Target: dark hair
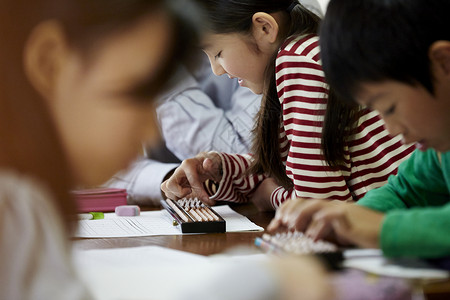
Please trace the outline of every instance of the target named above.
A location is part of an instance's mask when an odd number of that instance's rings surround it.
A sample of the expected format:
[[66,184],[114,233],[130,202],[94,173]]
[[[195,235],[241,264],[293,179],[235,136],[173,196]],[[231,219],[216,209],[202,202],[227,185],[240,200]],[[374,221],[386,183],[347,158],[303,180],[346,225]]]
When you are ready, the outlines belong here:
[[[23,68],[23,50],[30,34],[34,27],[45,20],[54,20],[60,23],[67,36],[70,45],[83,54],[93,53],[99,41],[132,25],[141,18],[151,15],[157,9],[164,9],[174,25],[172,29],[174,40],[169,50],[165,65],[160,71],[161,77],[157,88],[149,87],[155,94],[169,77],[175,65],[186,52],[178,49],[185,49],[194,40],[196,29],[194,21],[186,21],[192,13],[174,8],[164,0],[38,0],[34,1],[16,0],[5,0],[0,3],[0,74],[0,169],[9,170],[38,179],[48,187],[54,196],[53,201],[55,206],[62,215],[67,216],[74,215],[75,205],[67,192],[74,187],[73,178],[52,118],[44,101],[29,82]],[[71,222],[67,221],[67,230],[72,229]]]
[[327,104],[322,132],[322,142],[321,140],[322,153],[327,164],[332,168],[337,169],[345,164],[345,156],[348,151],[346,147],[349,137],[356,132],[355,131],[359,118],[364,114],[365,110],[355,103],[348,101],[343,101],[340,96],[338,96],[332,87],[330,87],[327,102]]
[[354,96],[358,93],[362,83],[375,82],[381,82],[385,80],[394,80],[413,85],[422,84],[429,92],[433,93],[433,81],[428,54],[429,48],[434,41],[441,40],[450,40],[450,19],[448,15],[450,8],[450,1],[444,0],[345,0],[331,0],[320,31],[322,60],[327,80],[334,89],[345,99],[355,100]]
[[[288,8],[292,8],[292,0],[276,1],[278,0],[253,1],[243,0],[239,1],[217,0],[195,0],[205,8],[209,22],[209,31],[220,34],[236,32],[246,34],[250,32],[252,24],[252,16],[257,12],[271,13],[276,12],[285,12],[286,16],[290,17],[289,27],[281,31],[281,38],[284,40],[291,36],[298,36],[308,34],[317,34],[320,21],[320,18],[299,4],[295,5],[289,13]],[[265,173],[275,178],[282,185],[287,188],[292,187],[292,182],[286,174],[285,165],[281,159],[279,139],[282,110],[277,93],[275,77],[275,60],[278,53],[274,53],[271,63],[267,66],[265,74],[265,84],[262,103],[256,118],[255,126],[253,130],[254,135],[252,151],[255,158],[247,173]],[[323,153],[325,158],[332,167],[344,160],[344,145],[345,141],[343,137],[348,135],[349,131],[357,116],[358,108],[354,106],[344,105],[337,98],[331,89],[328,98],[327,112],[325,118],[322,142]]]

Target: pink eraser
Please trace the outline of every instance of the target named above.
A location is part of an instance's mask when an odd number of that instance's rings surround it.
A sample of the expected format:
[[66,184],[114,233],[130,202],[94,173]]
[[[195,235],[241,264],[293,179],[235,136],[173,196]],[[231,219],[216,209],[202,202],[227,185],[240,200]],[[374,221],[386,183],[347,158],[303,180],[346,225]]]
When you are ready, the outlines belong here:
[[139,216],[140,214],[140,210],[139,206],[135,205],[124,205],[120,206],[117,206],[115,209],[115,214],[118,216]]

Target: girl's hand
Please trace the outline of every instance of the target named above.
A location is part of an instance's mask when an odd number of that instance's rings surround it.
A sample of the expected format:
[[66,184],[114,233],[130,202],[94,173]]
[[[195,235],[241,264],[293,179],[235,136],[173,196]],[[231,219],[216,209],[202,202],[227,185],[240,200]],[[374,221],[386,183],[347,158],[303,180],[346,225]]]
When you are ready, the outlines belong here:
[[161,188],[166,197],[174,200],[186,197],[197,197],[203,202],[209,205],[214,205],[215,201],[210,200],[208,195],[204,188],[203,183],[208,179],[216,182],[220,182],[222,177],[221,171],[222,167],[222,162],[220,157],[217,153],[211,152],[206,153],[201,153],[195,157],[184,160],[180,166],[176,169],[171,177],[162,183]]

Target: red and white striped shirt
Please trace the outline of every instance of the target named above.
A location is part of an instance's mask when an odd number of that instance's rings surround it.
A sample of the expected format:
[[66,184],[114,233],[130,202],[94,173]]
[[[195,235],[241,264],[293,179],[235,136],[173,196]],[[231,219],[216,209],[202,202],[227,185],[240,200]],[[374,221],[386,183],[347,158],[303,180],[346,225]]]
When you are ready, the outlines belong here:
[[[287,176],[293,181],[294,187],[289,190],[279,187],[271,195],[272,206],[276,208],[287,199],[295,197],[323,199],[350,200],[359,200],[367,191],[385,184],[389,175],[396,173],[398,165],[412,153],[415,147],[402,145],[400,136],[391,137],[384,127],[384,123],[376,112],[368,111],[360,117],[354,134],[349,137],[345,145],[345,164],[337,170],[330,168],[323,157],[321,147],[322,128],[325,114],[329,87],[325,80],[321,65],[318,38],[315,34],[288,40],[280,50],[276,60],[276,81],[278,96],[282,106],[283,116],[280,137],[281,156],[286,165]],[[224,201],[245,202],[258,185],[265,177],[261,175],[243,176],[250,163],[251,156],[219,153],[222,159],[223,176],[218,189],[211,199]]]

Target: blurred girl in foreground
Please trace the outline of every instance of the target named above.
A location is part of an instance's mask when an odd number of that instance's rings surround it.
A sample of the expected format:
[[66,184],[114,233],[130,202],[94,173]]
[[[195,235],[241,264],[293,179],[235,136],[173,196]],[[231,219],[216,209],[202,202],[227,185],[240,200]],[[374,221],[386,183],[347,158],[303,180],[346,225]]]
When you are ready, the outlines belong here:
[[195,42],[194,13],[183,2],[175,7],[162,0],[97,0],[93,1],[73,0],[40,0],[31,2],[22,0],[5,0],[0,5],[0,134],[0,255],[2,262],[0,270],[0,288],[3,299],[90,299],[89,293],[79,281],[71,264],[69,236],[74,227],[75,204],[67,192],[77,184],[92,186],[101,183],[134,159],[142,142],[158,139],[158,132],[153,122],[153,99],[170,76],[191,42]]

